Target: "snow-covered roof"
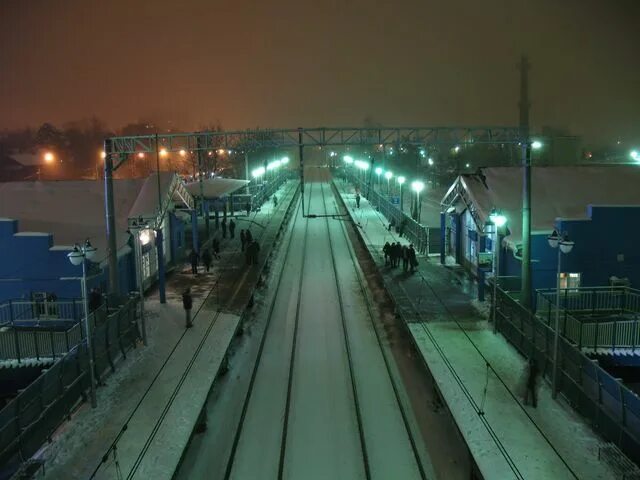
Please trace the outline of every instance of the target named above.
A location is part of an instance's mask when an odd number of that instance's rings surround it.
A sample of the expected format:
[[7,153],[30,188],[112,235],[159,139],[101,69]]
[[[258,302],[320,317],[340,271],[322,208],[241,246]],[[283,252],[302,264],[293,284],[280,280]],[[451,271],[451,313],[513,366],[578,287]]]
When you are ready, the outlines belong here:
[[[532,233],[552,231],[555,218],[574,219],[587,219],[587,205],[630,206],[640,206],[640,167],[625,165],[620,166],[586,166],[532,167],[531,172],[532,197],[531,195]],[[500,208],[509,220],[508,227],[511,233],[507,240],[513,245],[520,244],[522,236],[521,210],[522,206],[522,167],[495,167],[482,169],[482,175],[463,175],[458,178],[471,199],[481,219],[485,221],[493,207]]]
[[[104,187],[102,181],[78,180],[74,181],[12,182],[0,183],[0,216],[19,220],[19,232],[48,232],[53,234],[55,245],[72,245],[89,237],[98,251],[97,258],[103,260],[106,256],[106,244],[104,202]],[[114,179],[114,194],[116,231],[119,250],[125,245],[128,237],[126,232],[129,213],[145,180],[141,179]]]
[[14,160],[20,164],[24,166],[38,166],[46,164],[43,155],[39,154],[27,153],[14,153],[10,154],[10,158]]
[[[202,181],[202,185],[204,196],[207,199],[219,198],[232,193],[246,186],[249,182],[246,180],[233,179],[216,177],[217,178],[205,179]],[[200,195],[200,182],[197,181],[186,183],[186,188],[191,195],[199,197]]]
[[128,213],[128,218],[147,217],[152,217],[158,210],[159,198],[164,199],[169,194],[169,190],[175,175],[173,172],[160,172],[160,197],[158,194],[158,177],[156,173],[153,173],[146,178],[134,203]]

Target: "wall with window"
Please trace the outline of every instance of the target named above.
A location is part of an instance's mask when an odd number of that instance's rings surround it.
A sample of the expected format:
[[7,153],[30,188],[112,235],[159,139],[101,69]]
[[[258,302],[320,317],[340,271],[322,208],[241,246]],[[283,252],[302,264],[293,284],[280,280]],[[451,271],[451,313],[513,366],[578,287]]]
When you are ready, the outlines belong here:
[[[558,221],[557,226],[560,232],[567,233],[575,245],[570,254],[561,254],[561,272],[565,274],[561,279],[562,287],[572,288],[609,285],[609,276],[628,277],[633,288],[640,288],[640,245],[637,239],[640,232],[640,206],[619,207],[613,206],[591,206],[587,208],[587,218],[574,220],[564,219]],[[547,237],[550,232],[532,235],[532,285],[534,289],[556,288],[557,260],[558,250],[551,248],[548,244]],[[506,275],[520,276],[522,259],[511,251],[506,251],[502,257]]]

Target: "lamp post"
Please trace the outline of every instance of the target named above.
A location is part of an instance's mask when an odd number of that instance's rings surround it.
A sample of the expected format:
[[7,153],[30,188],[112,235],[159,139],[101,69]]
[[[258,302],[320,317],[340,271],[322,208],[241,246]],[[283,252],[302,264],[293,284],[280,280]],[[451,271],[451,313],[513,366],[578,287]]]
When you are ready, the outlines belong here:
[[500,249],[501,247],[499,237],[499,229],[505,225],[507,220],[505,216],[501,214],[501,212],[494,207],[489,215],[489,219],[492,225],[493,223],[494,243],[494,267],[493,290],[493,299],[492,318],[494,333],[497,333],[496,313],[497,307],[497,287],[499,272]]
[[405,182],[406,180],[404,176],[400,176],[396,178],[399,185],[400,206],[400,211],[403,211],[403,197],[402,186]]
[[570,241],[566,232],[562,238],[555,229],[552,234],[548,238],[548,242],[551,247],[558,249],[557,262],[556,297],[555,331],[554,338],[553,363],[552,384],[552,397],[556,399],[557,393],[558,374],[559,340],[559,322],[560,300],[560,288],[561,266],[561,255],[570,253],[575,243]]
[[387,171],[384,175],[387,180],[387,195],[390,196],[390,180],[393,176],[393,174],[391,171]]
[[420,181],[414,181],[411,185],[413,190],[416,192],[416,198],[415,215],[415,219],[419,224],[420,220],[421,209],[420,202],[420,193],[424,188],[424,183]]
[[84,310],[84,323],[85,335],[87,342],[87,351],[89,362],[90,384],[90,396],[92,408],[96,408],[97,404],[95,389],[95,380],[93,354],[91,325],[89,319],[89,311],[86,278],[86,260],[91,261],[95,256],[96,252],[96,248],[92,246],[88,238],[82,246],[76,244],[72,252],[67,255],[72,265],[77,266],[82,264],[82,280],[81,287]]
[[378,190],[380,190],[380,178],[384,170],[380,167],[378,167],[373,171],[376,173],[377,177],[377,182]]
[[137,284],[138,288],[140,304],[140,313],[143,345],[147,346],[147,338],[144,303],[144,280],[142,270],[142,246],[146,245],[150,242],[151,238],[149,227],[141,217],[137,221],[133,220],[130,231],[134,233],[134,251],[136,267]]

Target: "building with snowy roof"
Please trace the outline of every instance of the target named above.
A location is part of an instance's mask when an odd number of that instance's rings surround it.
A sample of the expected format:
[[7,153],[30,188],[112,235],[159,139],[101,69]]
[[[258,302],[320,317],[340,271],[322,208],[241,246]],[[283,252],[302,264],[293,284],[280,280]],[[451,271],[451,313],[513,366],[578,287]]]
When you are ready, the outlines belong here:
[[[53,294],[58,298],[80,298],[79,267],[72,266],[66,257],[74,245],[89,239],[98,250],[90,271],[89,288],[98,287],[107,292],[108,270],[104,207],[104,186],[102,182],[82,180],[40,182],[0,182],[0,300],[44,298]],[[114,180],[115,214],[119,282],[121,295],[136,289],[135,262],[133,255],[133,239],[129,231],[130,218],[143,219],[150,232],[162,230],[164,261],[168,265],[183,258],[185,246],[184,231],[185,218],[174,207],[179,206],[193,207],[193,201],[179,176],[173,173],[161,173],[159,178],[155,174],[146,178]],[[145,285],[152,283],[158,269],[156,235],[147,234],[142,249],[141,261]]]
[[[640,252],[637,247],[637,231],[640,225],[640,169],[635,166],[611,166],[532,167],[531,173],[532,195],[531,204],[531,276],[533,290],[556,287],[557,251],[549,246],[547,238],[555,228],[562,234],[566,233],[575,244],[571,253],[562,256],[561,288],[608,285],[612,277],[627,278],[633,287],[640,288]],[[508,220],[507,228],[500,237],[501,251],[500,276],[517,280],[510,285],[518,284],[521,270],[522,224],[522,169],[518,167],[484,168],[475,175],[459,175],[442,200],[441,224],[442,228],[442,259],[449,258],[477,273],[491,261],[493,251],[492,236],[485,233],[485,226],[492,208],[500,209]]]

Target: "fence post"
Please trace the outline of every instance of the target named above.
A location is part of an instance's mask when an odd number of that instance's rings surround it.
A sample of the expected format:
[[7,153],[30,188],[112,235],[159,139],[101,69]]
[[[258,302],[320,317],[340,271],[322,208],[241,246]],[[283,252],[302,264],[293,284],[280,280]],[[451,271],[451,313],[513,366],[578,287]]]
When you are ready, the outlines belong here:
[[637,315],[634,321],[634,326],[632,338],[632,353],[635,353],[636,347],[636,341],[638,334],[638,322]]
[[49,331],[50,342],[51,346],[52,357],[55,359],[56,357],[55,346],[54,337],[54,333],[53,331]]
[[21,361],[20,345],[19,343],[18,332],[14,327],[12,330],[14,335],[14,339],[16,352],[16,356],[19,364]]
[[618,322],[615,320],[614,319],[613,325],[612,344],[612,349],[615,349],[616,345],[617,337],[617,326]]
[[595,314],[596,308],[596,291],[594,288],[592,291],[592,314]]
[[36,359],[40,359],[39,353],[38,342],[37,332],[35,329],[33,332],[33,336],[35,349]]
[[599,323],[596,319],[595,327],[594,344],[594,354],[597,349],[598,341],[598,337]]
[[578,347],[580,350],[582,346],[583,330],[583,324],[584,323],[580,322],[579,333]]

